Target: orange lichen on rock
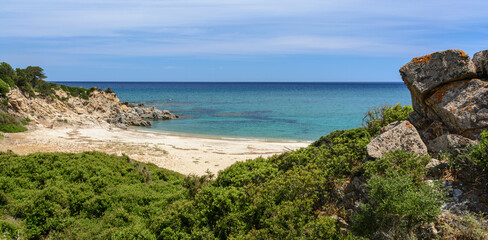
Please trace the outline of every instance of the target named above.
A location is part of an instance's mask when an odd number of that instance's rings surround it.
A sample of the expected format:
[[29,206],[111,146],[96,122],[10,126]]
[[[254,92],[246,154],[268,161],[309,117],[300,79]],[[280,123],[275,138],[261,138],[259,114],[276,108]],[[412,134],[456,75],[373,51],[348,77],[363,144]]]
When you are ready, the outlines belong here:
[[471,111],[471,107],[470,109],[469,107],[467,111]]
[[456,110],[456,109],[452,109],[451,112],[457,111]]
[[461,56],[466,57],[468,56],[464,51],[457,49],[457,51],[460,51],[461,55]]
[[409,123],[406,123],[405,125],[406,127],[413,128],[413,125]]
[[416,57],[411,60],[411,62],[423,64],[421,63],[428,63],[430,61],[431,55],[431,54],[423,56],[419,57]]
[[445,94],[446,94],[447,90],[447,88],[442,88],[438,90],[433,96],[434,99],[439,103],[441,103]]

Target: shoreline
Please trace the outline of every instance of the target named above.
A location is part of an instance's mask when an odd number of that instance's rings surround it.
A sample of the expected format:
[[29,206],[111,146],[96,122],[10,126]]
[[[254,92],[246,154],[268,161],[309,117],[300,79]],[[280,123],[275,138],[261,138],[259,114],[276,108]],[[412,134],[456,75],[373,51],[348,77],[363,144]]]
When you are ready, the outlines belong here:
[[51,128],[47,128],[41,125],[29,126],[29,131],[18,133],[6,133],[4,139],[0,140],[0,151],[11,150],[15,153],[23,155],[38,152],[72,152],[97,151],[120,156],[124,154],[137,161],[155,164],[160,167],[178,172],[185,175],[204,175],[207,170],[215,174],[236,162],[259,157],[267,157],[308,146],[311,142],[268,140],[211,136],[204,135],[182,134],[170,132],[154,131],[134,128],[122,129],[103,124],[85,125],[79,126],[68,124]]
[[193,138],[210,139],[224,140],[237,141],[259,141],[273,143],[306,143],[310,144],[315,141],[309,140],[298,140],[288,139],[266,138],[258,138],[260,137],[252,138],[248,137],[226,136],[217,135],[197,134],[193,133],[175,132],[165,130],[151,129],[146,130],[142,127],[132,126],[125,129],[131,132],[131,130],[135,131],[152,133],[156,133],[169,136],[177,136]]

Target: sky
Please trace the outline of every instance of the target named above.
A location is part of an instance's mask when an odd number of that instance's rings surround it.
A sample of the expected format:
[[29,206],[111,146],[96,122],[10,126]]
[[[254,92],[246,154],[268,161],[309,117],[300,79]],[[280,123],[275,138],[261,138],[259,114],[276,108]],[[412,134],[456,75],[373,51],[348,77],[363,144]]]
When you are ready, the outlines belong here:
[[0,0],[0,62],[7,62],[14,67],[41,66],[48,77],[47,81],[168,81],[309,82],[402,82],[397,69],[415,57],[447,49],[461,49],[472,56],[475,52],[488,49],[488,1],[484,0],[413,0],[407,1],[375,0],[364,1],[352,0],[130,0]]

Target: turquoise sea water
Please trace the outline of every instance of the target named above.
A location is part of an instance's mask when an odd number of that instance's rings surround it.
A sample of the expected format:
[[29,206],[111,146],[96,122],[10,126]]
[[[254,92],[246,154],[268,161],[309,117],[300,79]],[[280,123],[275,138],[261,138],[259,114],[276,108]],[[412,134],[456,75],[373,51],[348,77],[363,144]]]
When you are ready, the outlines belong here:
[[341,129],[347,129],[361,126],[363,115],[371,107],[386,104],[411,104],[409,91],[403,83],[190,83],[94,82],[59,82],[66,85],[87,88],[95,86],[101,89],[109,87],[116,92],[121,101],[141,103],[161,109],[167,109],[181,116],[180,119],[165,121],[153,121],[153,126],[149,129],[172,132],[243,138],[254,138],[296,140],[314,140],[334,130]]

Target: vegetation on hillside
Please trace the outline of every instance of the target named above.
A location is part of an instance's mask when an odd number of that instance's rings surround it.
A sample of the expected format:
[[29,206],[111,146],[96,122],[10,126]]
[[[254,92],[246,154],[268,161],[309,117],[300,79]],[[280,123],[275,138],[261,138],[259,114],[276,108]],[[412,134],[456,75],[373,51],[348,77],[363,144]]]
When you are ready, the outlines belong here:
[[17,68],[14,70],[8,63],[2,62],[0,65],[0,94],[9,92],[5,87],[7,84],[11,89],[16,87],[28,94],[32,97],[36,97],[37,95],[48,96],[54,96],[56,90],[62,89],[72,96],[88,99],[90,93],[95,90],[95,88],[87,89],[79,87],[72,87],[60,84],[43,81],[47,78],[42,68],[37,66],[29,66],[24,69]]
[[46,77],[41,67],[33,66],[29,66],[24,69],[17,68],[14,70],[8,63],[2,62],[0,66],[0,132],[21,132],[27,130],[25,126],[28,120],[24,119],[16,119],[12,116],[8,114],[8,100],[5,96],[14,88],[18,88],[31,97],[43,96],[46,97],[53,97],[64,100],[55,94],[55,91],[61,89],[72,96],[88,99],[89,94],[95,90],[96,88],[87,89],[79,87],[73,87],[44,81]]
[[[0,239],[414,239],[418,237],[418,229],[427,223],[439,221],[440,207],[445,198],[440,183],[427,181],[426,165],[431,158],[401,151],[393,151],[374,161],[366,161],[366,145],[389,123],[406,119],[412,110],[411,106],[398,105],[373,108],[365,115],[362,128],[335,131],[319,139],[307,147],[267,158],[259,158],[237,163],[220,172],[217,178],[210,174],[203,176],[185,176],[148,164],[134,162],[126,156],[119,157],[96,152],[72,153],[40,153],[21,156],[8,152],[0,152]],[[94,89],[75,88],[46,82],[42,68],[30,66],[24,69],[14,69],[6,63],[0,63],[0,99],[13,88],[18,88],[33,97],[41,96],[56,97],[55,90],[62,89],[71,95],[86,98]],[[488,163],[488,133],[483,133],[479,144],[468,148],[450,162],[453,174],[468,168],[477,170],[476,178],[485,179],[480,186],[486,188]],[[445,231],[461,238],[483,239],[486,229],[477,225],[476,218],[464,218],[456,221],[462,231]],[[4,98],[0,103],[0,132],[16,132],[25,130],[28,119],[18,120],[7,114],[7,103]]]
[[374,107],[369,110],[365,115],[363,119],[363,127],[369,132],[371,136],[375,136],[379,134],[382,127],[386,126],[391,123],[397,121],[401,121],[406,120],[409,115],[413,110],[412,106],[408,105],[402,106],[399,102],[395,105],[385,105],[378,107]]
[[154,239],[155,235],[151,229],[153,224],[163,215],[169,205],[176,200],[185,199],[188,192],[183,186],[183,175],[148,164],[134,162],[127,157],[118,157],[95,152],[86,152],[81,154],[59,153],[43,153],[21,156],[11,153],[0,153],[0,239],[111,239]]
[[[212,175],[183,177],[179,174],[158,168],[153,165],[133,162],[127,157],[119,157],[93,152],[77,154],[63,153],[50,153],[21,156],[10,153],[0,154],[0,232],[2,238],[53,239],[298,239],[391,239],[416,238],[417,230],[423,224],[437,221],[444,195],[439,184],[425,181],[427,173],[425,167],[430,158],[401,151],[389,152],[384,158],[366,162],[366,146],[371,139],[371,134],[364,128],[335,131],[319,139],[308,147],[267,158],[260,158],[237,163],[220,172],[217,178]],[[470,161],[477,165],[481,145],[488,141],[485,135],[484,140],[469,150]],[[354,195],[348,195],[345,191],[359,181],[362,187],[353,191]],[[361,203],[357,206],[351,205],[350,197]],[[461,236],[469,236],[471,231]]]

